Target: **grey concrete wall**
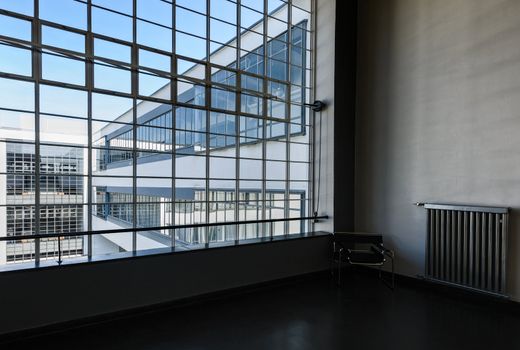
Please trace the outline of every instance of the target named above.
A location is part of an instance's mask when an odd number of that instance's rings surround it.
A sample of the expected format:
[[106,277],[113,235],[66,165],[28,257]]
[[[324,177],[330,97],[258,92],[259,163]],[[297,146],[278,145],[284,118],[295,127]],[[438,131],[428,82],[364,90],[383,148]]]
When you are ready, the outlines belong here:
[[423,274],[425,227],[426,219],[424,209],[414,207],[412,203],[422,201],[509,206],[513,208],[511,227],[509,277],[510,294],[520,301],[520,240],[518,236],[520,221],[520,0],[361,0],[359,6],[358,69],[356,132],[356,229],[383,232],[398,254],[398,272],[408,275]]
[[186,253],[150,256],[131,260],[117,260],[101,263],[72,265],[56,268],[0,273],[0,334],[82,318],[166,302],[222,290],[328,269],[329,265],[330,240],[328,236],[237,247],[205,250]]

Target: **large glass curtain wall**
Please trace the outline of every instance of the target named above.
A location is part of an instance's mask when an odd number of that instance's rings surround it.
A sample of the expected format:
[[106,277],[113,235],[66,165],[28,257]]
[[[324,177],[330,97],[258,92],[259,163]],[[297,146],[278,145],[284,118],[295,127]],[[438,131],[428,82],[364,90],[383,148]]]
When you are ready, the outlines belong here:
[[[284,218],[308,216],[311,208],[311,127],[308,109],[304,105],[311,97],[312,0],[122,0],[2,0],[0,6],[0,236],[6,236],[128,229],[127,233],[67,237],[60,240],[63,258],[175,246],[187,248],[221,242],[302,232],[308,228],[305,221],[278,222],[267,224],[219,226],[220,222]],[[0,241],[0,263],[56,259],[57,238]],[[134,228],[215,222],[215,227],[193,229],[140,232]]]

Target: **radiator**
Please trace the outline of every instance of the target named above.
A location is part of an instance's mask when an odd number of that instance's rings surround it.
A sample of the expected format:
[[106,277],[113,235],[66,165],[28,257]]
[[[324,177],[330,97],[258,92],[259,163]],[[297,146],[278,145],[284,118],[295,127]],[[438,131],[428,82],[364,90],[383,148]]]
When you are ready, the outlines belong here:
[[427,279],[459,286],[502,296],[507,296],[506,289],[509,208],[466,206],[462,205],[422,204],[427,211],[426,268],[425,274]]

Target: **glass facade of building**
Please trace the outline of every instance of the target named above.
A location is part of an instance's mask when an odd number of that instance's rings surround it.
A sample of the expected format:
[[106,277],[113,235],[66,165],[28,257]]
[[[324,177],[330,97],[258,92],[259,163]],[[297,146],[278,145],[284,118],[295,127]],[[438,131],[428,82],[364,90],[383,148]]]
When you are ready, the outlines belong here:
[[[63,148],[58,150],[51,147],[42,147],[39,165],[41,174],[39,184],[40,198],[39,221],[39,233],[67,233],[83,231],[83,197],[84,191],[83,178],[75,176],[82,171],[83,163],[83,155],[81,150],[73,148]],[[30,235],[36,233],[35,197],[36,187],[35,178],[32,174],[36,164],[34,148],[30,145],[13,143],[6,143],[6,205],[5,209],[7,236]],[[6,248],[6,262],[31,261],[35,256],[35,246],[33,242],[22,240],[8,241]],[[63,248],[62,254],[66,257],[83,255],[83,236],[64,238],[61,243]],[[54,258],[58,251],[56,238],[40,239],[40,259]]]
[[[305,221],[277,222],[263,224],[218,225],[227,222],[308,217],[311,205],[311,127],[306,106],[311,94],[311,3],[306,0],[229,0],[177,1],[155,0],[119,1],[31,0],[0,2],[0,186],[6,190],[0,201],[0,235],[8,236],[124,229],[129,233],[72,236],[59,240],[63,257],[106,254],[174,246],[189,249],[198,245],[304,232],[308,228]],[[41,238],[8,241],[0,245],[0,263],[41,260],[56,257],[58,238]],[[161,226],[215,223],[209,227],[169,230]],[[157,230],[141,231],[135,229],[150,227]]]

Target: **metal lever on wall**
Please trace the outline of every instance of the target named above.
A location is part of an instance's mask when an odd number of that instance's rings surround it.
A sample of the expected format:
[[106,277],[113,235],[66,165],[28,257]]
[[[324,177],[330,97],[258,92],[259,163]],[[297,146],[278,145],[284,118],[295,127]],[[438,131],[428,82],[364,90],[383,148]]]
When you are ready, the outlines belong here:
[[327,106],[326,103],[320,100],[317,100],[313,102],[315,103],[310,104],[304,103],[305,106],[309,107],[315,112],[319,112],[321,111]]

